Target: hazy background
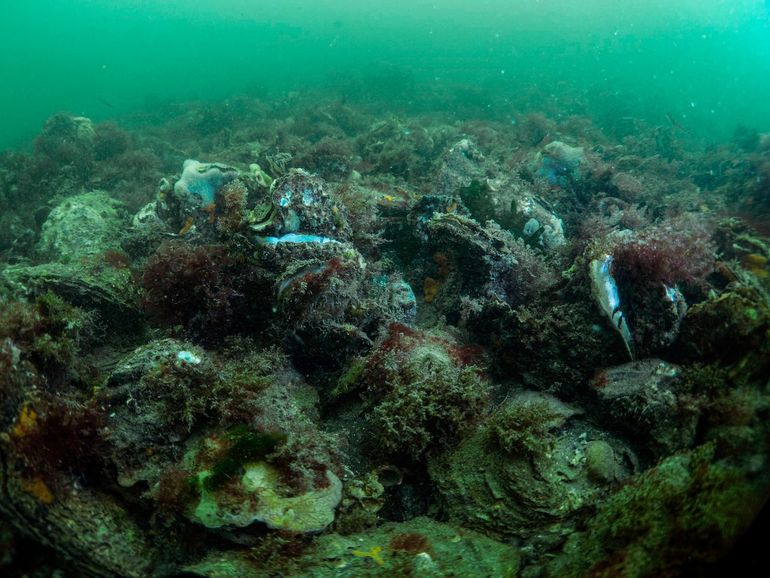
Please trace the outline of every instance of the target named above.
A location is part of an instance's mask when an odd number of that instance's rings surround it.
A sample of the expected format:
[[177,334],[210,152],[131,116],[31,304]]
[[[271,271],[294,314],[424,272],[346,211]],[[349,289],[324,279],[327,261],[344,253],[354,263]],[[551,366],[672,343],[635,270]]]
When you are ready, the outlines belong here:
[[0,112],[2,119],[0,148],[26,146],[50,114],[65,111],[101,120],[120,116],[157,101],[193,99],[222,99],[238,92],[278,98],[285,92],[317,89],[344,92],[351,77],[363,82],[381,70],[395,71],[425,89],[449,83],[471,87],[481,86],[501,97],[515,98],[535,86],[546,95],[581,94],[601,113],[657,118],[670,114],[689,129],[723,139],[740,123],[770,132],[770,25],[767,2],[760,0],[381,0],[375,3],[358,0],[27,0],[4,4],[0,24]]

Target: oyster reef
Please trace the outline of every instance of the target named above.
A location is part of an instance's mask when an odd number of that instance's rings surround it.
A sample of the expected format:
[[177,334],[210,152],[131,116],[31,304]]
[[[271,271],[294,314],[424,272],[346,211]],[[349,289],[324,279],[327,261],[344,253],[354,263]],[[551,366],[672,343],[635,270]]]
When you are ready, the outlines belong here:
[[0,577],[357,578],[367,577],[604,578],[755,576],[744,567],[765,564],[770,476],[770,100],[770,24],[765,3],[750,0],[669,2],[514,0],[361,3],[343,0],[191,1],[30,0],[4,9],[0,29],[3,123],[0,159]]

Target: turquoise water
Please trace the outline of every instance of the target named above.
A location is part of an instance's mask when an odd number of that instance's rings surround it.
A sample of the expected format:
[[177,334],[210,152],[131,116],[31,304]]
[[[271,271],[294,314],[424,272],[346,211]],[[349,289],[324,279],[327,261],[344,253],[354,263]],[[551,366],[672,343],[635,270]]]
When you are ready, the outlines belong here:
[[144,1],[134,0],[32,0],[5,6],[0,27],[0,68],[3,80],[0,101],[4,116],[0,147],[19,147],[31,139],[51,113],[66,111],[98,120],[119,117],[157,102],[223,98],[238,92],[280,98],[288,92],[315,89],[345,94],[353,79],[372,84],[373,91],[392,89],[393,80],[407,79],[423,92],[447,84],[484,89],[492,113],[508,114],[499,103],[518,105],[535,90],[537,97],[566,101],[580,94],[600,122],[626,115],[664,122],[669,114],[686,128],[719,139],[743,123],[764,131],[770,129],[770,32],[767,3],[753,0],[691,0],[640,2],[629,1],[491,0],[472,2],[453,0],[400,0],[373,4],[348,0],[299,1],[195,0]]

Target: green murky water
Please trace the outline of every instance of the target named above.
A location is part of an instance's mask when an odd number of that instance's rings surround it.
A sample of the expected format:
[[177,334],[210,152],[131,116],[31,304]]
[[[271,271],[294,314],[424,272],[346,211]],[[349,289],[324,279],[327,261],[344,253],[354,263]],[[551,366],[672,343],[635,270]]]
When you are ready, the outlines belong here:
[[485,91],[471,96],[487,101],[492,113],[506,114],[504,104],[545,95],[567,102],[576,94],[584,95],[592,113],[606,122],[623,115],[665,121],[668,114],[689,129],[719,138],[741,123],[766,129],[769,117],[770,33],[767,4],[759,0],[583,1],[541,0],[399,0],[375,3],[339,0],[166,0],[32,0],[4,5],[0,29],[1,108],[5,112],[0,147],[18,146],[28,141],[52,112],[67,111],[99,120],[116,117],[161,100],[220,99],[237,92],[280,97],[287,92],[319,88],[333,94],[352,94],[364,84],[374,91],[391,91],[395,100],[409,101],[415,91],[428,92],[444,82]]

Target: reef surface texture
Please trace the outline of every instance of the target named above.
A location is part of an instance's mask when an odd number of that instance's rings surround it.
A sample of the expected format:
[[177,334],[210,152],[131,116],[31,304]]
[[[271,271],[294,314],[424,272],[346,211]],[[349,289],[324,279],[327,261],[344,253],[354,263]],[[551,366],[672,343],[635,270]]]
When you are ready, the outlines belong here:
[[[384,119],[363,105],[311,99],[274,104],[243,97],[223,105],[189,103],[182,112],[130,130],[61,113],[46,123],[32,152],[0,156],[0,576],[184,577],[646,577],[692,575],[715,568],[747,534],[770,489],[770,242],[758,216],[770,214],[770,136],[758,134],[750,149],[735,143],[706,147],[692,135],[639,122],[633,131],[596,125],[587,117],[521,109],[514,124],[492,119],[463,122],[417,111]],[[722,170],[726,158],[756,170]]]

